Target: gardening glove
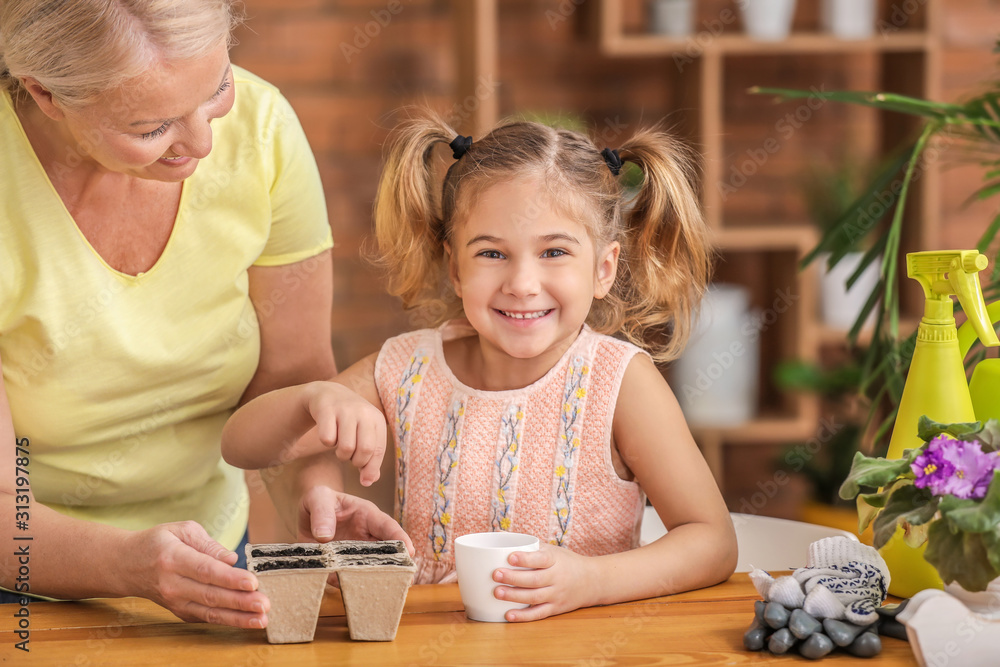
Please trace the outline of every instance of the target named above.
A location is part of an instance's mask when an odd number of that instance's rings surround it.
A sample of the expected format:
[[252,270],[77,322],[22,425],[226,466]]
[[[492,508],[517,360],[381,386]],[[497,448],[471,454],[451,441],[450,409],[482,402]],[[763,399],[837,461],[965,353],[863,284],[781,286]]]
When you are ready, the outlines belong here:
[[817,618],[845,619],[855,624],[866,625],[878,620],[876,612],[886,597],[891,576],[885,562],[875,549],[844,537],[829,537],[814,542],[809,546],[808,565],[793,572],[792,578],[800,584],[805,597],[801,607],[808,613]]
[[832,537],[816,541],[810,545],[806,567],[795,570],[792,575],[775,578],[761,569],[755,569],[748,574],[757,591],[765,601],[778,603],[788,609],[800,608],[815,618],[845,619],[859,625],[868,625],[877,619],[876,611],[886,597],[890,576],[885,562],[875,549],[844,537]]

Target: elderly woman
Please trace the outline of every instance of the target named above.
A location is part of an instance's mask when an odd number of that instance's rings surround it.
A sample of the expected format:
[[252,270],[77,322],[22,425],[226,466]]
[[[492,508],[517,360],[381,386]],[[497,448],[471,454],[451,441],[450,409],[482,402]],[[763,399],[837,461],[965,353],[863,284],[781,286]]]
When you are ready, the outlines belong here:
[[[273,86],[230,64],[228,48],[235,17],[230,0],[5,0],[0,3],[0,431],[0,586],[10,591],[65,598],[138,595],[154,600],[184,619],[264,628],[268,604],[251,573],[232,567],[245,540],[249,502],[243,475],[220,459],[220,432],[234,407],[265,391],[335,373],[330,337],[332,287],[331,236],[315,161],[294,112]],[[400,527],[370,503],[341,493],[338,459],[331,453],[265,471],[264,479],[285,523],[303,539],[407,539]],[[18,578],[18,548],[30,550],[30,576]]]

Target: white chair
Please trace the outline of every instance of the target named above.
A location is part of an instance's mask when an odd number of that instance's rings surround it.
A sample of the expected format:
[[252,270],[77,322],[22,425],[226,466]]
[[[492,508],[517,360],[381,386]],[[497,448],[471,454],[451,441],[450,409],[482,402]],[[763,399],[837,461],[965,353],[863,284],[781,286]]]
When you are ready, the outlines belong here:
[[[755,567],[767,570],[789,570],[807,565],[808,547],[812,542],[826,537],[841,536],[857,541],[857,536],[841,529],[778,518],[737,513],[730,513],[736,531],[739,553],[736,572],[749,572]],[[664,535],[667,531],[653,507],[647,506],[644,513],[640,539],[642,544],[646,544]]]

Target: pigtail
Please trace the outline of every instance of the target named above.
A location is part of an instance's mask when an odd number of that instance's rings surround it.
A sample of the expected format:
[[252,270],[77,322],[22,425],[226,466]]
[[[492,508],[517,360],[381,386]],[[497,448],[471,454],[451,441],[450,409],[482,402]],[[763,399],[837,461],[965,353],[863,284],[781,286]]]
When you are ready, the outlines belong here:
[[626,265],[617,287],[625,308],[621,331],[627,339],[649,350],[656,361],[662,362],[674,359],[680,355],[690,335],[693,317],[711,278],[713,255],[707,229],[693,183],[696,176],[693,156],[682,144],[660,130],[646,130],[638,133],[620,148],[621,159],[636,164],[644,174],[643,183],[631,211],[626,213],[623,255]]
[[444,227],[440,213],[433,167],[433,147],[440,142],[448,143],[457,135],[439,116],[426,112],[406,120],[390,135],[383,170],[374,205],[376,252],[372,260],[387,273],[387,292],[401,298],[404,309],[420,309],[445,298],[441,293],[444,280]]

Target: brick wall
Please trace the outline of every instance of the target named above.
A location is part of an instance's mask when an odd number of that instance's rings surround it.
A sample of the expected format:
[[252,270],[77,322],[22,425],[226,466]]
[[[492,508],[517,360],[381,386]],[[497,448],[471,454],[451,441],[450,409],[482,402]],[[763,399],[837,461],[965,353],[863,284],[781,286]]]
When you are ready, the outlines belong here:
[[[359,250],[369,231],[381,149],[394,110],[406,104],[428,104],[447,114],[456,100],[456,71],[451,1],[445,0],[244,0],[248,17],[232,60],[278,85],[298,112],[319,162],[335,237],[334,349],[342,367],[377,349],[384,338],[407,328],[407,319],[393,299],[384,296],[380,279],[360,260]],[[682,133],[689,131],[689,112],[662,82],[685,75],[670,59],[602,59],[586,30],[589,0],[578,7],[578,0],[501,0],[499,105],[503,115],[523,111],[578,115],[613,145],[632,128],[664,118]],[[741,95],[746,85],[767,84],[790,87],[871,88],[875,85],[869,61],[858,55],[848,64],[827,55],[798,58],[755,58],[731,64],[726,83],[726,146],[734,160],[755,146],[774,123],[775,113],[763,99]],[[794,182],[806,164],[858,151],[861,159],[872,130],[866,116],[829,104],[795,142],[790,142],[757,176],[760,187],[744,188],[725,204],[727,217],[791,219],[803,214],[803,202]],[[945,98],[954,100],[997,71],[995,57],[989,52],[997,36],[1000,3],[993,0],[947,0],[941,29],[946,47],[941,76]],[[971,246],[995,206],[960,207],[980,172],[966,168],[945,171],[942,213],[945,246]],[[815,1],[802,0],[796,21],[803,26],[815,21]],[[726,0],[705,1],[701,12],[720,12]]]
[[356,0],[246,0],[247,21],[237,34],[239,41],[232,54],[233,61],[279,86],[297,112],[316,155],[325,188],[334,239],[335,293],[333,319],[335,353],[341,368],[378,349],[382,340],[407,328],[407,320],[394,300],[385,295],[379,278],[359,256],[360,248],[371,227],[371,208],[376,189],[382,143],[391,124],[390,113],[402,105],[425,103],[438,107],[450,103],[455,89],[455,67],[452,51],[451,7],[446,0],[403,0],[399,2]]

